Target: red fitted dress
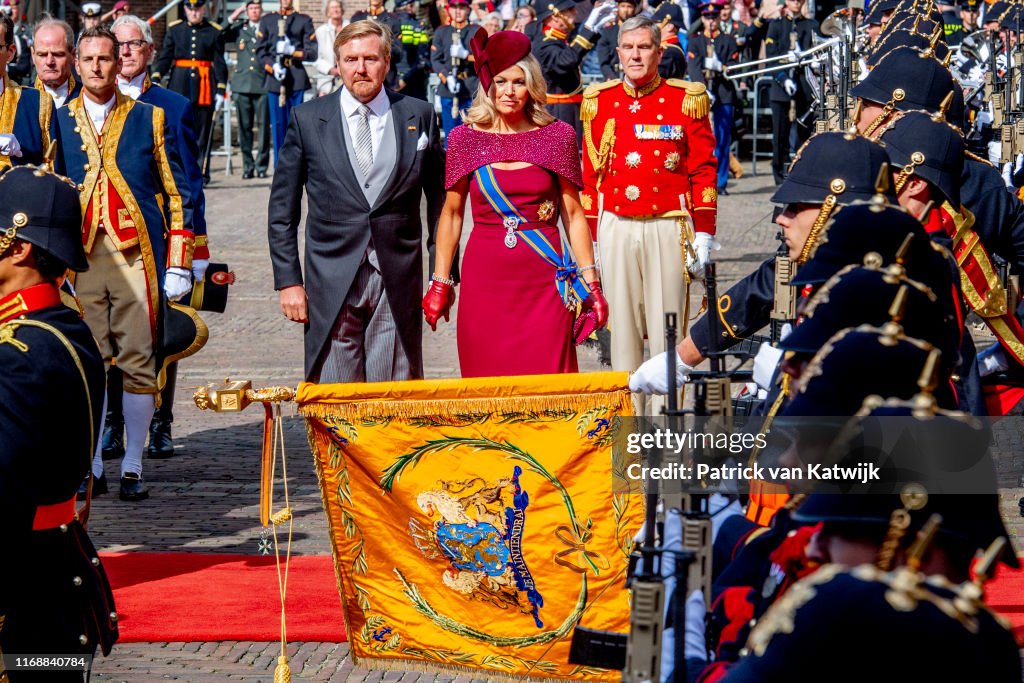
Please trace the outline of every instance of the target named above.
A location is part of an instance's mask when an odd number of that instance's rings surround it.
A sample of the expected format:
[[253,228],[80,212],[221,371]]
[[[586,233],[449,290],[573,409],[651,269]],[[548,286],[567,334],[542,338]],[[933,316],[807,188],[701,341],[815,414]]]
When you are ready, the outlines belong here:
[[562,248],[557,223],[559,216],[559,176],[581,187],[581,168],[573,129],[560,121],[533,131],[509,135],[479,132],[463,125],[453,130],[449,140],[446,186],[450,188],[465,176],[470,175],[469,196],[474,224],[462,260],[457,323],[458,348],[462,377],[500,376],[576,372],[578,368],[572,332],[575,311],[566,308],[556,286],[554,268],[544,260],[520,237],[513,249],[506,246],[503,219],[484,198],[472,173],[486,164],[505,162],[527,162],[532,165],[514,170],[493,169],[499,187],[528,222],[521,229],[539,229],[558,252]]

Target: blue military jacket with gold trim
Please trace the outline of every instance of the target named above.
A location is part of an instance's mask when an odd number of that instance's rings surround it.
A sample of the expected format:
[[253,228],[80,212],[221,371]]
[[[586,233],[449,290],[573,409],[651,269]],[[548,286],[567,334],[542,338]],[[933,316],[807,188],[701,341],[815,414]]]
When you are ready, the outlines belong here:
[[207,226],[205,218],[205,195],[201,168],[198,160],[200,153],[191,104],[188,99],[178,93],[154,84],[147,76],[138,101],[158,107],[165,111],[165,120],[174,131],[177,147],[192,196],[193,214],[192,227],[195,237],[195,249],[192,257],[198,259],[210,259],[207,243]]
[[[139,102],[116,91],[116,102],[107,117],[100,147],[84,103],[84,94],[57,111],[58,126],[63,144],[59,170],[79,186],[83,216],[95,192],[102,168],[116,189],[138,234],[138,242],[144,261],[153,311],[157,310],[157,297],[162,290],[165,270],[169,267],[190,268],[194,243],[192,200],[188,182],[177,153],[170,153],[177,148],[174,130],[166,123],[164,109]],[[83,226],[84,243],[91,244],[96,236],[85,233],[91,226]]]
[[21,147],[22,156],[11,158],[5,155],[0,155],[0,170],[14,165],[31,164],[37,165],[42,163],[44,155],[51,141],[56,138],[56,128],[53,118],[53,101],[47,94],[44,98],[36,89],[15,85],[6,75],[0,74],[4,81],[3,93],[0,97],[0,134],[15,134]]

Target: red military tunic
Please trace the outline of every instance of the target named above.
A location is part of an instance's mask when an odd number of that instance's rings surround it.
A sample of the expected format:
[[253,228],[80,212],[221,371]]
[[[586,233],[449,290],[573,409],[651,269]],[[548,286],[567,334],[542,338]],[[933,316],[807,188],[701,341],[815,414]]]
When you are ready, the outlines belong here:
[[715,141],[709,116],[710,100],[704,85],[674,79],[664,80],[657,76],[655,80],[638,90],[619,80],[592,85],[585,91],[581,114],[584,130],[584,188],[581,201],[595,238],[599,213],[602,208],[624,218],[690,216],[696,231],[714,234],[717,211],[717,163],[714,152]]

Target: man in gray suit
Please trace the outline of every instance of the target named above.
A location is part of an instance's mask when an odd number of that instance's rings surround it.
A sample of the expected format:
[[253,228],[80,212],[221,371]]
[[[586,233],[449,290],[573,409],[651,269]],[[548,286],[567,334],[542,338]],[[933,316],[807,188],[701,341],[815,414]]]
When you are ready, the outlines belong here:
[[[339,31],[334,46],[344,87],[332,96],[315,99],[294,109],[274,177],[269,206],[269,243],[281,309],[289,320],[305,324],[305,373],[307,381],[324,383],[422,379],[422,249],[421,196],[426,196],[428,241],[431,245],[444,198],[444,163],[435,116],[429,104],[382,88],[390,66],[391,36],[387,28],[373,21],[358,21]],[[306,226],[305,280],[300,265],[297,234],[304,188],[309,196]]]

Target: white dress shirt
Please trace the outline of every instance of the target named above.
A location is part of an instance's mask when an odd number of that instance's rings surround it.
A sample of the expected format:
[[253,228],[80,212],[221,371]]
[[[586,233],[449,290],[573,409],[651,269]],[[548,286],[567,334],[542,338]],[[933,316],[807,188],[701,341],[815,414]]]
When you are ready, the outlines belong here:
[[[368,118],[371,134],[372,157],[375,161],[383,138],[386,123],[385,116],[390,110],[390,101],[387,96],[385,89],[381,88],[376,97],[366,104],[370,110]],[[359,118],[359,108],[363,103],[357,99],[343,86],[340,90],[340,103],[342,115],[346,118],[350,130],[353,135]]]
[[65,81],[63,85],[55,89],[52,89],[44,83],[43,87],[46,93],[50,95],[54,102],[55,109],[63,106],[68,96],[69,92],[70,79]]
[[113,95],[107,102],[102,104],[96,103],[87,96],[83,97],[86,111],[92,122],[97,135],[101,134],[104,123],[116,100],[116,95]]
[[117,77],[117,84],[122,94],[130,97],[135,100],[141,95],[147,73],[143,71],[130,80],[125,80],[119,74]]

